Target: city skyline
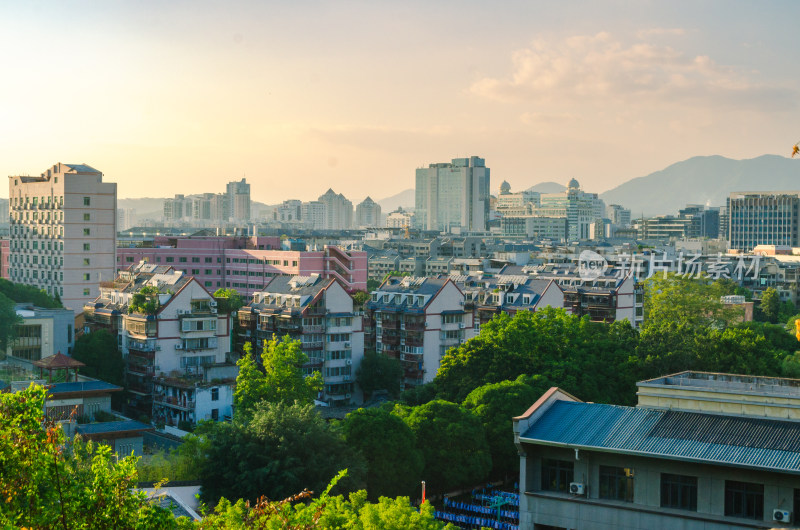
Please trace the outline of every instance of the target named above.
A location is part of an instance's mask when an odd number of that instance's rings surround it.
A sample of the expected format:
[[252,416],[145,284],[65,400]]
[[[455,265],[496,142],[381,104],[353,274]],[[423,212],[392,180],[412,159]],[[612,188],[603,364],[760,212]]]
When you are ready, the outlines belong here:
[[496,184],[506,179],[516,191],[547,180],[565,183],[574,176],[589,190],[599,192],[692,156],[717,154],[741,160],[767,153],[787,155],[797,138],[797,33],[794,27],[800,7],[787,1],[762,5],[740,2],[637,4],[613,2],[554,5],[507,2],[491,8],[476,2],[407,3],[402,6],[315,2],[299,5],[241,2],[221,6],[208,3],[62,4],[46,2],[31,4],[0,3],[0,60],[9,79],[0,89],[5,106],[0,112],[0,169],[5,175],[38,174],[56,162],[90,164],[119,186],[119,197],[164,197],[218,190],[224,182],[246,179],[253,187],[253,200],[275,205],[285,199],[313,200],[329,186],[358,204],[368,194],[377,200],[414,187],[414,170],[434,162],[475,155],[486,159]]

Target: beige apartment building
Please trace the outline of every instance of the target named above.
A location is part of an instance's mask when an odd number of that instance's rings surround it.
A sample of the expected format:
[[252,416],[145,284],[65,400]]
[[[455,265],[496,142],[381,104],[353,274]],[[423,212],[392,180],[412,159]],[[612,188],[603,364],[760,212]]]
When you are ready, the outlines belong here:
[[9,279],[14,282],[34,286],[60,298],[64,305],[77,313],[82,312],[84,304],[98,297],[98,282],[112,280],[115,275],[116,251],[117,183],[103,182],[103,173],[87,165],[58,163],[38,176],[9,176],[10,220],[10,248]]

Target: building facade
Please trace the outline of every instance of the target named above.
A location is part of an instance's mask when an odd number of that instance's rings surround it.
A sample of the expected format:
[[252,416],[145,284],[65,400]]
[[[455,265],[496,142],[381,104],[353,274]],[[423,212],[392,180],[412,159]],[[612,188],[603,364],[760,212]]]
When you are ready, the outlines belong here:
[[280,338],[287,336],[300,341],[302,349],[309,360],[303,368],[306,373],[319,372],[323,375],[324,387],[318,399],[333,405],[345,405],[363,402],[363,394],[354,380],[364,354],[364,333],[361,316],[354,312],[352,296],[335,279],[312,275],[308,276],[283,276],[274,278],[261,290],[253,295],[252,302],[237,312],[240,326],[239,347],[245,342],[251,342],[257,360],[273,336]]
[[226,194],[227,204],[225,213],[227,220],[243,222],[250,221],[251,215],[250,183],[249,185],[244,178],[240,181],[229,182],[226,187]]
[[59,353],[71,355],[75,341],[75,318],[74,311],[70,309],[52,309],[37,307],[30,304],[16,304],[15,308],[17,316],[22,320],[14,326],[13,337],[8,343],[5,353],[6,358],[14,363],[29,367],[33,362]]
[[360,228],[371,228],[381,226],[381,207],[368,196],[365,200],[358,204],[356,208],[355,227]]
[[520,528],[547,529],[631,529],[652,528],[711,529],[796,528],[796,515],[800,509],[800,457],[797,380],[687,372],[638,383],[639,407],[584,403],[559,388],[552,388],[521,416],[514,419],[514,439],[520,453]]
[[485,164],[485,160],[476,156],[468,158],[457,158],[448,163],[437,163],[416,170],[415,209],[415,222],[417,227],[422,229],[448,232],[457,231],[484,231],[489,217],[490,183],[490,170]]
[[115,272],[116,252],[117,190],[116,183],[103,182],[103,173],[85,164],[66,164],[58,163],[39,176],[9,176],[10,215],[10,248],[9,279],[14,282],[34,286],[60,298],[65,307],[81,313],[84,303],[97,297],[99,281],[113,279]]
[[330,188],[326,193],[319,197],[318,201],[324,205],[324,222],[323,229],[328,230],[347,230],[352,228],[353,224],[353,204],[342,194],[337,194]]
[[365,306],[365,348],[383,353],[391,358],[400,360],[404,369],[403,388],[410,388],[432,381],[438,370],[440,362],[446,351],[459,345],[473,336],[472,329],[467,326],[471,317],[464,308],[464,295],[454,283],[448,279],[409,277],[390,277],[383,282],[379,288],[371,293],[371,299]]
[[729,248],[741,251],[750,251],[756,246],[765,244],[776,245],[800,246],[800,192],[736,192],[729,195],[727,212],[728,220],[728,236]]

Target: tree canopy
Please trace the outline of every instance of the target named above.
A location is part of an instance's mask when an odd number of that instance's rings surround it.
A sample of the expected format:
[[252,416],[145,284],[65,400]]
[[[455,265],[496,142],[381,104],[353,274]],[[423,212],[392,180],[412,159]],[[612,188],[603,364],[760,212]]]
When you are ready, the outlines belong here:
[[234,394],[235,414],[248,414],[260,401],[292,403],[297,402],[303,404],[313,402],[323,385],[323,379],[319,371],[304,377],[302,366],[309,360],[301,349],[299,341],[293,340],[287,335],[282,341],[274,336],[266,345],[262,354],[260,367],[253,359],[252,344],[245,344],[245,354],[237,363],[239,370]]
[[222,497],[237,498],[254,501],[263,495],[271,499],[281,499],[305,488],[320,492],[330,478],[343,468],[349,468],[349,476],[339,485],[347,490],[354,490],[363,485],[365,466],[363,459],[345,440],[341,433],[323,420],[311,405],[261,402],[255,406],[250,418],[236,417],[232,423],[220,423],[209,425],[205,435],[206,458],[200,467],[201,495],[204,501],[213,505]]
[[102,329],[82,335],[76,341],[72,356],[87,365],[79,370],[86,375],[120,386],[124,386],[124,361],[117,345],[117,338],[107,330]]
[[16,313],[14,301],[0,292],[0,352],[4,354],[9,343],[14,337],[16,325],[21,322],[21,318]]
[[362,408],[348,414],[342,423],[342,429],[348,444],[361,452],[367,462],[366,485],[369,498],[374,501],[383,496],[393,496],[399,494],[410,495],[418,490],[424,463],[422,454],[417,447],[414,432],[399,418],[391,414],[390,410],[382,407],[366,409]]
[[358,369],[356,375],[357,382],[365,394],[365,399],[368,399],[375,391],[382,390],[386,390],[391,397],[396,398],[400,393],[401,382],[404,373],[400,361],[396,359],[390,358],[384,354],[371,351],[366,351]]
[[227,288],[221,288],[213,293],[213,297],[218,301],[218,311],[221,313],[230,313],[234,311],[237,311],[245,304],[241,296],[236,290]]
[[6,279],[0,278],[0,294],[4,295],[17,303],[30,303],[36,306],[44,308],[59,308],[63,307],[62,303],[56,298],[50,296],[45,291],[32,286],[12,282]]
[[412,408],[397,404],[393,410],[394,414],[401,418],[414,432],[418,449],[422,452],[424,459],[424,477],[431,492],[442,493],[463,487],[471,487],[483,481],[488,475],[491,468],[491,457],[483,428],[479,419],[459,405],[442,400],[435,400],[423,405]]

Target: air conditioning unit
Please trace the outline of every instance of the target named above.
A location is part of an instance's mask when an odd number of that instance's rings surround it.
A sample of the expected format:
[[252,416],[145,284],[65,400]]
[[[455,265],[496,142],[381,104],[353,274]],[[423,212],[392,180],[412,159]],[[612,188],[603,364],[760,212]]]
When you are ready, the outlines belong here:
[[349,342],[345,342],[344,345],[345,348],[351,348],[351,343]]
[[175,349],[178,350],[182,350],[183,348],[183,344],[179,343],[177,344],[175,344]]
[[459,329],[463,329],[465,328],[465,324],[462,322],[463,323],[459,323]]
[[347,359],[345,364],[348,365],[352,365],[352,360],[348,359]]
[[774,521],[778,521],[786,523],[791,523],[791,518],[792,512],[780,509],[774,509],[773,512],[772,517]]
[[211,302],[209,304],[211,308],[216,308],[218,305],[217,301],[209,301]]
[[574,483],[570,483],[569,490],[571,494],[576,495],[584,495],[585,491],[585,485],[582,483],[572,482]]
[[348,399],[352,398],[351,397],[351,394],[347,393],[346,395],[345,393],[345,398]]
[[345,375],[344,377],[343,375],[343,381],[350,381],[350,377],[349,375]]

